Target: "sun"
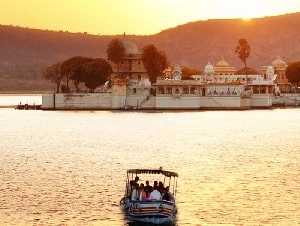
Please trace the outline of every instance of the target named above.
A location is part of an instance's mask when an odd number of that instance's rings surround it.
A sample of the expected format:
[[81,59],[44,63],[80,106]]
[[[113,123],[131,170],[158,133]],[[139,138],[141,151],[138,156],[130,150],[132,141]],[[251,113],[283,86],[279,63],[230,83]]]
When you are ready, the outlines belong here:
[[248,1],[244,1],[243,4],[238,4],[237,1],[233,0],[227,0],[225,5],[224,1],[219,9],[220,14],[220,15],[224,15],[224,18],[229,18],[227,17],[234,18],[238,18],[242,19],[246,21],[254,18],[258,18],[263,17],[268,15],[272,15],[272,8],[268,5],[266,1],[256,0]]

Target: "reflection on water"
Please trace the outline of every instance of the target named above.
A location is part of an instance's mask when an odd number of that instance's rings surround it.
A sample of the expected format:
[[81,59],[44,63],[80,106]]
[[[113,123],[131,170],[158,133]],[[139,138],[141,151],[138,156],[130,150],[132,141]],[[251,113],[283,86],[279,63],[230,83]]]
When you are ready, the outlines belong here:
[[294,225],[299,224],[300,200],[299,186],[300,180],[300,109],[285,109],[250,111],[217,111],[161,113],[92,111],[18,111],[13,109],[0,109],[0,139],[1,143],[0,160],[0,225],[126,225],[119,203],[124,191],[126,168],[149,167],[161,167],[179,172],[177,203],[179,211],[177,224],[181,226],[190,225]]

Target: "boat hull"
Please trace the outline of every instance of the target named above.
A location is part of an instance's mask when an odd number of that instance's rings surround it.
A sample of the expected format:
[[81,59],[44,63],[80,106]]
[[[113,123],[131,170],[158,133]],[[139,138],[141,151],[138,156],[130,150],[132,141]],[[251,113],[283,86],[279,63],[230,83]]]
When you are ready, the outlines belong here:
[[177,209],[175,203],[167,201],[161,200],[154,201],[150,200],[140,201],[132,201],[126,200],[124,205],[123,206],[126,213],[127,217],[130,221],[143,222],[151,223],[156,224],[173,224],[176,220]]

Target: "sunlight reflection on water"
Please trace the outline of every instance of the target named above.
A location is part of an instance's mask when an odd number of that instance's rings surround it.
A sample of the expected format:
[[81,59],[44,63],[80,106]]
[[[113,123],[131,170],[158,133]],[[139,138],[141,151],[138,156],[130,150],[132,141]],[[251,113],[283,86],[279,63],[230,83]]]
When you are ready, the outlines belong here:
[[250,111],[219,111],[154,113],[132,112],[84,111],[18,111],[11,109],[0,109],[1,141],[0,164],[0,225],[124,225],[123,215],[119,207],[119,201],[124,192],[125,172],[127,168],[147,167],[156,168],[162,166],[166,169],[177,171],[179,175],[177,201],[179,211],[178,218],[178,225],[295,225],[299,224],[300,198],[298,189],[300,181],[300,109],[285,109]]

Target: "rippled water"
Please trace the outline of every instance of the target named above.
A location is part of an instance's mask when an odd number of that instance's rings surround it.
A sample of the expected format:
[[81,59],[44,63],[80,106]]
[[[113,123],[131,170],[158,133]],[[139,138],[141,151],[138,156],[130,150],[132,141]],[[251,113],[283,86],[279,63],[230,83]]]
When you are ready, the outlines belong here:
[[126,225],[118,203],[124,190],[126,168],[148,167],[155,168],[162,166],[167,169],[179,172],[177,200],[178,206],[178,226],[197,225],[295,225],[300,224],[300,109],[285,109],[242,111],[159,112],[64,111],[20,111],[9,108],[1,108],[0,116],[0,225]]

